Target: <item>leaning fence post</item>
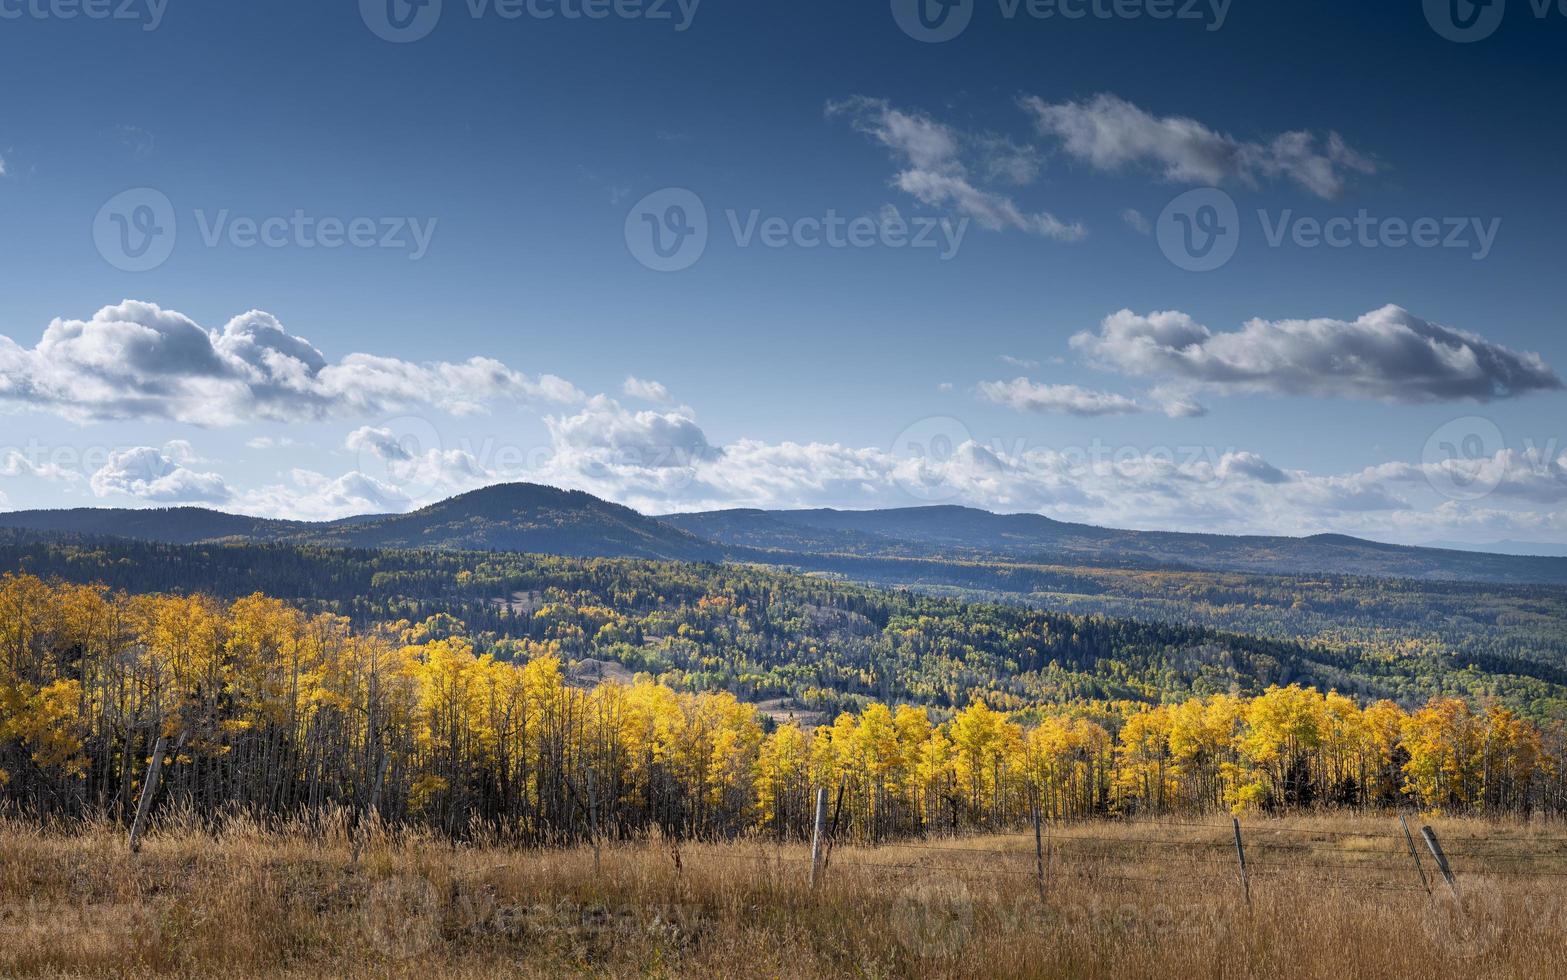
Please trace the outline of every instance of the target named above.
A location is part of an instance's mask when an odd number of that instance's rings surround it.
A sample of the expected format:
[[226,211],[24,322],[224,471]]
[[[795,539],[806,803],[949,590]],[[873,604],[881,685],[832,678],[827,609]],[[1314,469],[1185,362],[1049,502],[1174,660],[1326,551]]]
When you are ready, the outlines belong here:
[[826,824],[827,810],[827,788],[818,788],[812,836],[811,867],[809,883],[812,890],[816,887],[820,869],[822,853],[821,846]]
[[141,836],[161,778],[164,756],[167,749],[168,740],[165,735],[160,734],[156,740],[143,786],[138,808],[130,830],[129,841],[130,848],[133,853],[139,853]]
[[1423,886],[1430,896],[1432,892],[1429,881],[1426,876],[1415,844],[1405,816],[1400,814],[1399,819],[1406,841],[1409,852],[1414,863]]
[[1449,863],[1435,832],[1430,826],[1424,826],[1421,831],[1425,841],[1455,898],[1461,898],[1455,876],[1452,872]]
[[1240,822],[1237,817],[1233,819],[1235,844],[1239,861],[1240,874],[1246,903],[1250,908],[1251,902],[1249,887],[1249,878]]
[[1041,902],[1045,901],[1047,892],[1043,841],[1041,808],[1039,804],[1036,790],[1030,794],[1034,799],[1032,810],[1034,830],[1036,857],[1036,876]]

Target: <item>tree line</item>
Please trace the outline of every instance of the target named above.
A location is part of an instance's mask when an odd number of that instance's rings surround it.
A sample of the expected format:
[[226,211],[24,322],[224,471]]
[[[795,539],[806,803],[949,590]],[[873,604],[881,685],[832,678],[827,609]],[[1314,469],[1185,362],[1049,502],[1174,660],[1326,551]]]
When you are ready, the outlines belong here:
[[1005,713],[978,699],[957,712],[875,703],[813,730],[772,723],[730,693],[678,691],[647,676],[585,688],[570,684],[557,643],[525,641],[511,660],[476,651],[449,617],[360,631],[339,615],[311,613],[259,594],[226,603],[203,595],[135,595],[8,574],[0,579],[0,801],[43,817],[106,814],[131,823],[145,796],[153,807],[179,804],[210,818],[241,811],[264,819],[336,811],[463,836],[482,829],[529,843],[644,835],[656,827],[673,837],[806,832],[815,787],[831,787],[842,832],[870,838],[1016,825],[1038,808],[1047,819],[1251,809],[1418,807],[1480,813],[1561,814],[1567,807],[1567,731],[1535,726],[1503,707],[1440,697],[1415,710],[1290,684],[1254,696],[1216,695],[1156,704],[1118,700]]

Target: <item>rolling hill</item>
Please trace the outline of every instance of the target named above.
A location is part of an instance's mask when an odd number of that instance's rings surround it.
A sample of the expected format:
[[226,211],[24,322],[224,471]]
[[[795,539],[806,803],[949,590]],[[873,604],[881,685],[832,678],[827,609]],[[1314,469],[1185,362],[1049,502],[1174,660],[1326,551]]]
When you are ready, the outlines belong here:
[[1119,530],[1065,523],[1037,515],[998,515],[976,509],[946,506],[858,512],[830,510],[784,511],[735,510],[670,516],[663,520],[722,545],[800,554],[887,558],[908,558],[1225,571],[1270,574],[1333,574],[1481,582],[1567,584],[1567,560],[1399,546],[1339,535],[1300,538]]
[[932,507],[870,511],[807,510],[803,511],[731,510],[653,518],[587,494],[528,484],[509,484],[474,491],[404,515],[366,515],[328,523],[265,520],[202,509],[33,511],[0,514],[0,528],[114,537],[177,544],[228,542],[308,544],[348,548],[397,548],[523,552],[578,557],[618,557],[691,561],[747,561],[793,565],[822,570],[842,570],[842,559],[916,559],[933,563],[1038,564],[1303,575],[1326,574],[1514,584],[1567,585],[1567,559],[1398,546],[1338,535],[1297,538],[1119,530],[1061,522],[1037,515],[1000,515],[964,507]]
[[725,550],[688,532],[587,494],[528,484],[512,484],[475,491],[405,515],[367,515],[326,523],[280,521],[238,516],[201,508],[138,510],[88,509],[0,513],[0,528],[91,536],[106,536],[172,544],[247,543],[313,544],[333,547],[511,551],[578,557],[622,557],[689,561],[722,560]]

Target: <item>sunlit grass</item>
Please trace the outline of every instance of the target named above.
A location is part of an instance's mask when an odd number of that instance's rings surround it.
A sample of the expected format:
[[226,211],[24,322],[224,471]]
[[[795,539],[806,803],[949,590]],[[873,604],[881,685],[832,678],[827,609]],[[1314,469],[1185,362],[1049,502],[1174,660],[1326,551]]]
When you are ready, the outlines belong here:
[[0,824],[0,976],[345,976],[471,977],[588,975],[769,976],[1303,977],[1554,976],[1567,960],[1567,827],[1436,821],[1459,876],[1462,909],[1422,853],[1436,896],[1426,894],[1395,819],[1303,817],[1246,822],[1252,905],[1244,900],[1230,825],[1226,820],[1072,824],[1050,828],[1048,875],[1041,894],[1032,833],[834,849],[815,892],[808,885],[809,849],[765,840],[702,844],[651,841],[594,849],[524,850],[488,844],[458,846],[422,835],[350,834],[342,822],[267,830],[240,819],[213,835],[178,819],[165,820],[133,857],[119,828],[96,823],[43,830],[19,821]]

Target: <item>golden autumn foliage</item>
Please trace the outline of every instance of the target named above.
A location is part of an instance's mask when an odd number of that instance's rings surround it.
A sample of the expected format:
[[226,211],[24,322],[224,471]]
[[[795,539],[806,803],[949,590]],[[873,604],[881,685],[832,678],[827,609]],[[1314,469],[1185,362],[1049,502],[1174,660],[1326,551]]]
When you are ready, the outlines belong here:
[[[943,719],[918,706],[873,704],[812,731],[768,725],[755,709],[727,693],[676,691],[645,676],[586,689],[569,684],[556,642],[526,642],[507,661],[475,650],[451,617],[358,633],[340,616],[311,615],[260,594],[225,604],[204,596],[132,596],[8,575],[0,585],[0,797],[40,813],[128,815],[134,811],[152,746],[161,735],[175,744],[160,795],[204,813],[243,812],[265,817],[339,809],[464,835],[483,828],[529,840],[581,839],[591,833],[630,838],[657,829],[674,836],[727,836],[758,830],[789,836],[807,832],[816,788],[829,787],[840,832],[871,839],[965,828],[1001,828],[1027,819],[1036,807],[1048,819],[1257,809],[1417,806],[1444,810],[1524,813],[1564,808],[1563,731],[1540,729],[1504,709],[1439,698],[1413,711],[1296,686],[1273,687],[1254,697],[1220,695],[1158,705],[1128,703],[1016,716],[978,700]],[[606,609],[594,627],[614,630],[616,614]]]

